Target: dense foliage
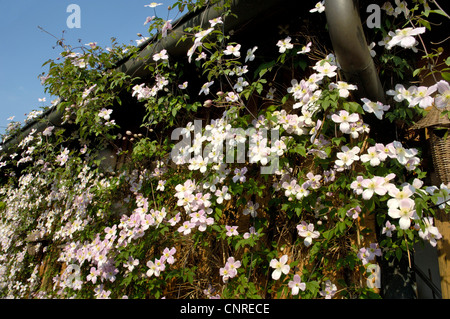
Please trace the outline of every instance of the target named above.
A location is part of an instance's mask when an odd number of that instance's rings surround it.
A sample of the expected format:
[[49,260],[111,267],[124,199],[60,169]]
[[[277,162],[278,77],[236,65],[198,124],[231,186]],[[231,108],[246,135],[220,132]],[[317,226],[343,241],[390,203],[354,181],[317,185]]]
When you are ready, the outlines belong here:
[[[409,85],[406,80],[388,90],[389,104],[352,97],[357,87],[339,76],[339,65],[332,52],[321,52],[314,42],[296,43],[288,36],[274,43],[280,56],[258,64],[258,48],[248,43],[237,43],[221,29],[232,10],[226,2],[219,17],[210,21],[208,28],[189,28],[183,41],[191,39],[192,46],[183,60],[172,60],[165,48],[155,53],[147,68],[152,80],[144,82],[117,69],[115,64],[126,56],[132,59],[138,57],[139,49],[113,43],[111,48],[103,49],[95,44],[74,48],[62,43],[61,58],[47,62],[50,71],[41,78],[47,92],[59,98],[55,107],[62,112],[65,126],[57,127],[50,125],[43,131],[32,131],[11,150],[1,155],[0,296],[7,298],[261,298],[269,296],[281,298],[379,298],[379,259],[407,258],[414,244],[425,241],[434,245],[442,238],[433,222],[437,209],[448,210],[449,190],[443,183],[440,187],[424,185],[427,172],[422,166],[421,149],[409,146],[403,135],[385,144],[375,140],[366,119],[410,126],[435,106],[446,116],[450,95],[449,83],[442,79],[429,87]],[[445,12],[424,1],[396,2],[383,5],[382,26],[374,32],[380,37],[376,59],[395,72],[396,79],[442,75],[447,80],[449,60],[442,61],[442,50],[423,47],[420,35],[433,30],[426,18],[436,13],[445,16]],[[122,97],[125,92],[147,111],[138,133],[122,130],[114,118],[115,108],[125,108]],[[171,35],[172,21],[149,16],[150,33],[155,43]],[[297,64],[307,62],[303,69],[305,76],[283,83],[274,81],[278,71]],[[197,88],[182,71],[189,64],[202,68],[204,84]],[[206,4],[177,1],[171,9],[196,11]],[[410,68],[411,51],[416,60],[433,61],[434,68]],[[15,136],[21,126],[12,123],[3,141]],[[112,167],[104,163],[112,155],[125,160]],[[196,116],[205,109],[218,116],[205,120]],[[323,3],[318,3],[310,15],[323,14]],[[250,108],[255,96],[260,102],[255,112]],[[34,121],[44,110],[30,113],[29,120]]]

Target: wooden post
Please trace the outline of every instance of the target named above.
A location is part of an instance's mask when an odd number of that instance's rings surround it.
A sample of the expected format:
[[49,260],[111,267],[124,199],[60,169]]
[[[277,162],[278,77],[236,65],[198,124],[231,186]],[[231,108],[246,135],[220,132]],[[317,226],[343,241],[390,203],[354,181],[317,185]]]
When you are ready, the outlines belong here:
[[443,237],[437,241],[438,262],[441,282],[441,289],[442,299],[450,299],[450,213],[447,213],[442,210],[438,210],[436,214],[435,225]]

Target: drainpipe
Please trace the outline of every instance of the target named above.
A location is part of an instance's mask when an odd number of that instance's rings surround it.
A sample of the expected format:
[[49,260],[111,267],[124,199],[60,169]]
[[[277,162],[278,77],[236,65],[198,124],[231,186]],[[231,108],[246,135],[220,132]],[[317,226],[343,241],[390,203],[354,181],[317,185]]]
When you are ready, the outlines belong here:
[[[358,90],[354,96],[359,99],[365,97],[372,101],[386,102],[384,91],[379,78],[365,38],[359,13],[359,4],[357,0],[325,0],[325,10],[329,32],[334,51],[341,68],[342,75],[347,82],[358,85]],[[380,258],[379,262],[381,270],[381,295],[387,299],[415,299],[416,295],[414,288],[414,272],[409,268],[407,263],[404,259],[400,262],[396,259],[389,261]],[[395,131],[393,125],[369,116],[365,116],[365,122],[370,124],[371,134],[378,141],[383,143],[390,142]],[[364,219],[365,226],[377,230],[375,219],[368,216]],[[364,246],[372,242],[377,242],[377,236],[373,234],[364,238]]]
[[358,85],[358,90],[357,94],[359,98],[365,97],[372,101],[379,101],[385,103],[385,94],[372,58],[369,51],[367,42],[363,30],[359,13],[359,4],[357,0],[326,0],[325,7],[325,11],[331,40],[336,57],[340,65],[342,73],[346,81]]

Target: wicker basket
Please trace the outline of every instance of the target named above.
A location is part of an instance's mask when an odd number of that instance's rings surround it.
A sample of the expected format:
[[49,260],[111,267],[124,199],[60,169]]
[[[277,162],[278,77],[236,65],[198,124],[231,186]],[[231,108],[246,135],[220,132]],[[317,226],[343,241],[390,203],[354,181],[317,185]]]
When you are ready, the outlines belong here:
[[[442,112],[433,106],[426,116],[415,124],[411,129],[420,129],[425,128],[429,129],[430,137],[430,145],[433,163],[436,175],[439,180],[439,184],[443,183],[447,184],[450,183],[450,134],[448,134],[446,138],[444,138],[445,132],[450,129],[450,120],[447,115],[442,116]],[[446,110],[450,110],[450,106],[448,106]]]

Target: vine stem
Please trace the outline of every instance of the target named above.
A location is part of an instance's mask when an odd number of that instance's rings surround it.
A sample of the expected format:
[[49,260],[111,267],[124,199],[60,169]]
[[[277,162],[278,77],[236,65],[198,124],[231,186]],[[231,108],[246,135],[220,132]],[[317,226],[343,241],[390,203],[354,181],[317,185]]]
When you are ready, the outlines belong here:
[[406,235],[404,232],[404,237],[407,250],[408,258],[409,268],[412,268],[411,263],[411,258],[409,250],[408,242],[407,241]]
[[436,0],[433,0],[433,2],[439,9],[440,10],[442,11],[447,18],[450,18],[450,17],[437,2]]

